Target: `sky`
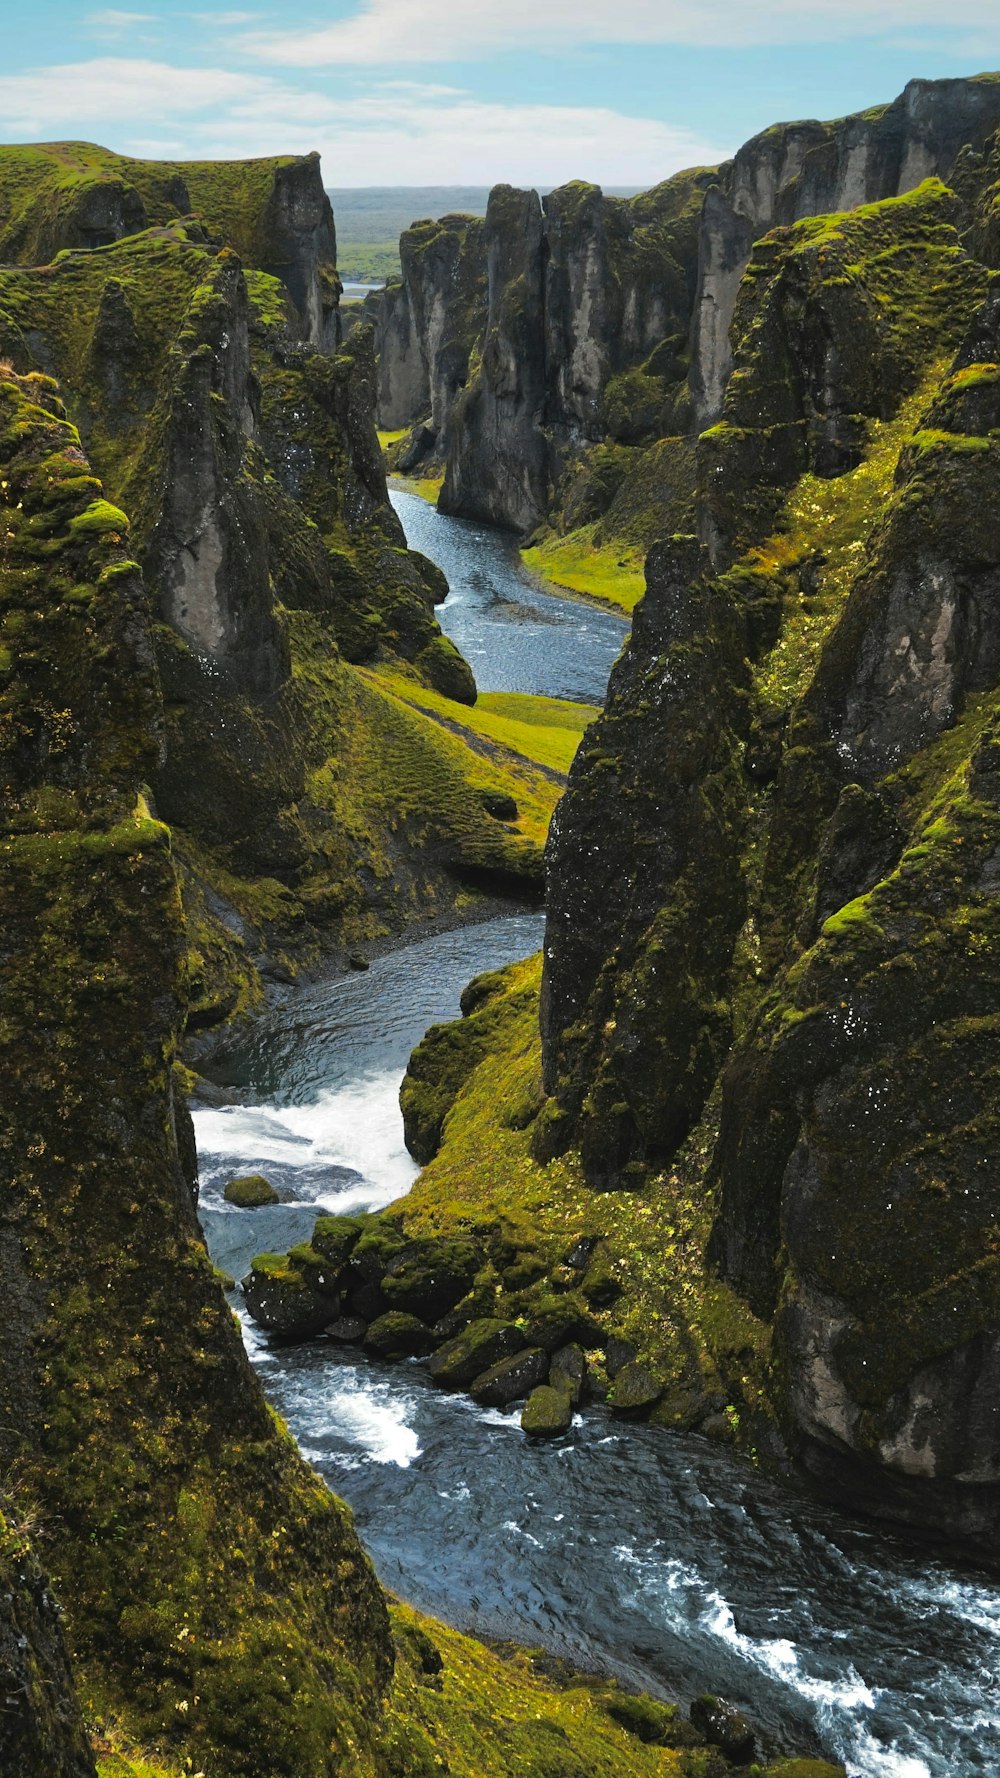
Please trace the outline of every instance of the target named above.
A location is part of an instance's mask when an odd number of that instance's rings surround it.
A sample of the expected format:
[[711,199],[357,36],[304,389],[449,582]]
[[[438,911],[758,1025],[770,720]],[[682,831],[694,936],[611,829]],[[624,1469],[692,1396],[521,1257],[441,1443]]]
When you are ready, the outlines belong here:
[[684,166],[714,164],[772,122],[803,117],[834,117],[894,97],[911,78],[947,78],[1000,67],[1000,0],[738,0],[322,0],[197,11],[171,0],[135,0],[135,10],[87,7],[67,0],[4,1],[9,13],[0,83],[0,141],[87,139],[135,156],[171,158],[238,157],[319,149],[328,186],[516,183],[546,187],[577,177],[612,186],[648,187]]

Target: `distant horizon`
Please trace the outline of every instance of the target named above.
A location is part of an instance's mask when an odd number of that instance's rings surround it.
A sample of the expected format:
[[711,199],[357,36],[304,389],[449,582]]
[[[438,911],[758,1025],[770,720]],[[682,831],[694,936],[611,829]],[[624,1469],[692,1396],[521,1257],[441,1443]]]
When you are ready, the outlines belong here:
[[690,0],[552,0],[330,0],[292,9],[262,3],[235,10],[193,10],[181,0],[136,0],[135,9],[82,9],[68,0],[42,0],[19,17],[0,80],[5,141],[91,139],[127,156],[160,159],[240,159],[317,149],[332,189],[372,191],[431,185],[530,185],[546,191],[578,177],[610,189],[643,191],[684,168],[718,164],[772,123],[833,118],[891,101],[911,80],[961,78],[1000,67],[1000,13],[995,0],[954,0],[943,24],[937,0],[841,0],[836,9],[814,0],[717,0],[712,9]]

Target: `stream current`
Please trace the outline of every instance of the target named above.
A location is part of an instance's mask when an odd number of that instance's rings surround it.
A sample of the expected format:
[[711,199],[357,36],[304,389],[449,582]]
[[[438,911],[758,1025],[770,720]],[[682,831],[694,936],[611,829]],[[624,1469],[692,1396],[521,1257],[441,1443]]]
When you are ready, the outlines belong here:
[[[325,1343],[274,1346],[244,1319],[245,1340],[269,1397],[288,1421],[307,1458],[350,1505],[386,1586],[464,1630],[525,1641],[671,1698],[717,1690],[746,1707],[772,1750],[813,1750],[845,1760],[850,1778],[995,1778],[1000,1769],[1000,1596],[991,1581],[911,1548],[772,1482],[706,1440],[616,1423],[602,1410],[587,1410],[559,1442],[529,1445],[517,1421],[433,1388],[419,1364],[386,1365]],[[407,1191],[417,1171],[403,1144],[397,1094],[409,1054],[430,1023],[457,1016],[460,991],[474,974],[526,956],[542,943],[542,916],[521,913],[417,941],[375,961],[369,972],[280,993],[267,1015],[215,1053],[209,1072],[239,1103],[195,1109],[206,1236],[217,1263],[239,1278],[253,1253],[308,1239],[316,1213],[380,1207]],[[441,611],[442,624],[473,662],[481,688],[598,699],[624,632],[617,619],[535,591],[507,537],[437,513],[409,494],[393,494],[410,543],[439,561],[455,590]],[[222,1188],[233,1172],[265,1171],[286,1200],[271,1208],[243,1212],[224,1204]]]

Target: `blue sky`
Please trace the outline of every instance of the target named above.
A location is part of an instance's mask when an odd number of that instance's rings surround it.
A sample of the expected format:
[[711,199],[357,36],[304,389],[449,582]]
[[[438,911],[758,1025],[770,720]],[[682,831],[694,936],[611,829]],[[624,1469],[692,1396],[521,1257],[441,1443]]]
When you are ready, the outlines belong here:
[[309,6],[249,5],[225,11],[154,2],[115,9],[40,0],[7,26],[0,86],[0,139],[91,138],[126,153],[181,158],[321,150],[328,185],[530,182],[544,186],[578,176],[613,185],[649,185],[681,167],[721,159],[757,130],[786,117],[835,116],[894,96],[911,77],[940,78],[1000,67],[1000,0],[839,0],[834,6],[812,0],[332,0]]

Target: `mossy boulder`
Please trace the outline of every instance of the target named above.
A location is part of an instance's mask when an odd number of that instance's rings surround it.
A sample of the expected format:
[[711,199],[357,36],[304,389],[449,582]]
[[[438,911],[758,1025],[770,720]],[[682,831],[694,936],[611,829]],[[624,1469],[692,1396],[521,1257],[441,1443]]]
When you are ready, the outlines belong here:
[[502,1408],[527,1396],[546,1379],[549,1369],[548,1355],[538,1347],[526,1349],[496,1363],[475,1378],[469,1386],[469,1392],[479,1405]]
[[590,1314],[586,1304],[574,1295],[556,1296],[544,1294],[528,1307],[522,1319],[523,1331],[529,1344],[540,1347],[550,1353],[575,1343],[585,1343],[590,1346],[598,1342],[601,1336],[600,1326]]
[[538,1438],[561,1436],[571,1427],[573,1413],[573,1403],[569,1391],[546,1384],[535,1388],[530,1395],[522,1411],[521,1426],[525,1433]]
[[341,1270],[347,1263],[355,1246],[365,1227],[365,1219],[359,1217],[325,1215],[317,1219],[309,1244],[336,1270]]
[[717,1746],[731,1763],[741,1765],[751,1762],[755,1755],[756,1739],[751,1725],[741,1711],[728,1701],[706,1693],[693,1702],[690,1708],[691,1721],[710,1745]]
[[521,1351],[526,1343],[523,1333],[512,1324],[493,1318],[482,1318],[473,1321],[458,1335],[441,1346],[430,1360],[429,1371],[435,1381],[447,1387],[457,1388],[466,1387],[491,1367]]
[[393,1307],[431,1323],[437,1321],[466,1296],[483,1262],[482,1251],[471,1242],[459,1238],[431,1238],[407,1243],[392,1255],[381,1281],[382,1294]]
[[391,1311],[384,1314],[370,1324],[364,1335],[364,1346],[381,1357],[425,1356],[433,1349],[435,1341],[432,1331],[426,1324],[415,1316],[397,1311]]
[[311,1290],[327,1300],[329,1316],[335,1315],[340,1298],[337,1269],[318,1251],[309,1242],[298,1245],[289,1251],[287,1261],[289,1268],[300,1273]]
[[616,1413],[638,1415],[651,1409],[659,1400],[663,1392],[663,1386],[659,1379],[644,1365],[635,1360],[624,1365],[616,1375],[607,1400]]
[[227,1201],[241,1208],[255,1208],[279,1202],[279,1194],[270,1182],[263,1175],[250,1175],[231,1178],[224,1187],[224,1196]]
[[242,1287],[248,1311],[254,1321],[267,1331],[288,1339],[306,1339],[320,1332],[331,1319],[331,1300],[311,1288],[302,1272],[291,1263],[288,1255],[262,1254],[252,1260],[250,1273],[244,1278]]
[[609,1715],[625,1729],[647,1745],[676,1745],[674,1735],[679,1719],[678,1707],[659,1702],[644,1694],[636,1695],[617,1691],[601,1699]]
[[550,1381],[555,1388],[565,1390],[569,1395],[574,1407],[580,1404],[586,1384],[588,1368],[586,1355],[582,1347],[576,1344],[570,1344],[553,1352],[550,1362]]

